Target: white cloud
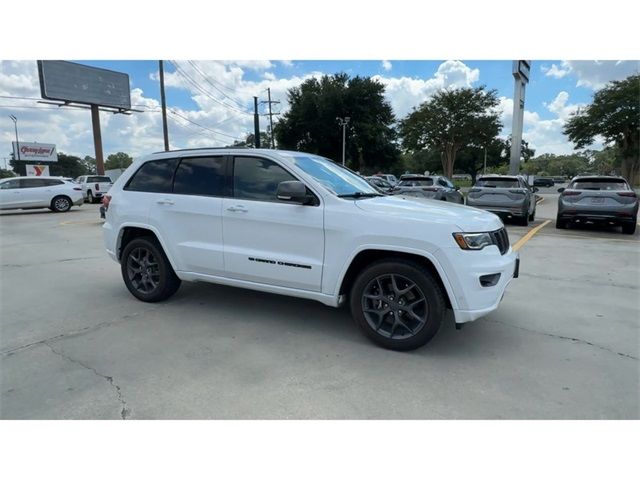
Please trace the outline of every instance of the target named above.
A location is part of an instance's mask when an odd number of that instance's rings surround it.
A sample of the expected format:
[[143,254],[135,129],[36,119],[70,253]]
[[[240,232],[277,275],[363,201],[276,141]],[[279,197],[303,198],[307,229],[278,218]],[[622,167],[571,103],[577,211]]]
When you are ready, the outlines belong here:
[[383,60],[381,63],[382,68],[386,71],[390,71],[392,69],[392,65],[390,61],[386,60]]
[[469,87],[479,80],[479,69],[471,69],[462,62],[449,60],[440,64],[434,76],[428,79],[420,79],[408,77],[389,77],[377,75],[372,77],[386,86],[386,96],[392,106],[397,119],[407,115],[412,109],[425,101],[432,95],[442,88],[459,87]]
[[577,78],[576,86],[582,86],[593,90],[597,90],[603,87],[609,82],[615,80],[621,80],[631,75],[640,73],[640,62],[636,61],[562,61],[560,67],[554,64],[550,68],[542,67],[542,71],[548,76],[555,78],[562,78],[569,75]]
[[283,66],[288,67],[292,67],[294,66],[294,62],[290,60],[281,60],[279,61]]

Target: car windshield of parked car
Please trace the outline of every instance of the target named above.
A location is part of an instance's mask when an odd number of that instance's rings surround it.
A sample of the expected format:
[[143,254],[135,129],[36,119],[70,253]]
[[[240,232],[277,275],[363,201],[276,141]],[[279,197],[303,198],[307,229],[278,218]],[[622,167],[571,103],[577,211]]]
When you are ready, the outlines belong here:
[[627,183],[619,179],[586,179],[582,180],[575,180],[569,187],[569,189],[580,190],[628,190]]
[[398,186],[403,187],[415,187],[428,186],[432,186],[434,182],[432,178],[427,178],[423,179],[406,179],[399,182]]
[[520,187],[519,183],[517,179],[499,178],[483,178],[476,182],[475,186],[479,187],[498,188],[518,188]]
[[366,195],[378,196],[379,192],[363,178],[338,164],[326,158],[317,156],[292,156],[293,163],[304,172],[311,176],[333,194],[338,195]]

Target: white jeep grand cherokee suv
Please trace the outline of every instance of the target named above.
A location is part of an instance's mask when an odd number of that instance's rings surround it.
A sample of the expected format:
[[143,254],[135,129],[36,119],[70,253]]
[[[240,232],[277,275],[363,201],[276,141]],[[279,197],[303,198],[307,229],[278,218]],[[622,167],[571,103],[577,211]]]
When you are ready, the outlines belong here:
[[135,161],[115,183],[102,203],[107,207],[103,241],[110,256],[120,263],[123,279],[130,292],[141,301],[154,302],[166,299],[177,291],[182,281],[203,281],[310,299],[335,307],[348,300],[353,317],[367,336],[384,347],[405,351],[424,345],[436,334],[448,309],[452,309],[457,327],[496,310],[511,279],[518,276],[519,259],[511,249],[503,223],[496,215],[473,208],[430,200],[382,195],[358,175],[325,158],[307,153],[252,149],[198,149],[155,153]]

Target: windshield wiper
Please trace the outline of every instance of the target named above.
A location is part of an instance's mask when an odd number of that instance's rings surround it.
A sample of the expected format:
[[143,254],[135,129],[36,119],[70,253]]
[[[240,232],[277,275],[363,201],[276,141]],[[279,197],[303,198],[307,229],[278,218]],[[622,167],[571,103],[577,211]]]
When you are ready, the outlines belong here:
[[371,192],[372,193],[358,192],[354,192],[352,193],[342,194],[336,195],[340,198],[368,198],[382,196],[384,194]]

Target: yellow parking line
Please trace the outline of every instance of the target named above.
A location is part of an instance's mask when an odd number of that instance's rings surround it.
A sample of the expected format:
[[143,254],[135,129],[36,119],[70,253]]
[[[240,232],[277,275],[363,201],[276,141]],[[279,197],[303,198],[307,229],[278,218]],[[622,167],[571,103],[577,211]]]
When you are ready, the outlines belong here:
[[552,221],[551,220],[547,220],[540,225],[532,229],[514,244],[513,249],[515,251],[517,251],[528,241],[539,231]]

